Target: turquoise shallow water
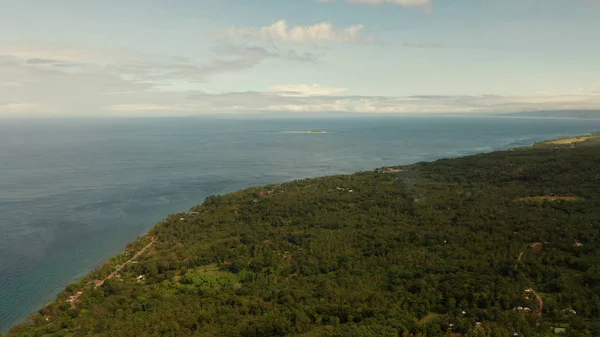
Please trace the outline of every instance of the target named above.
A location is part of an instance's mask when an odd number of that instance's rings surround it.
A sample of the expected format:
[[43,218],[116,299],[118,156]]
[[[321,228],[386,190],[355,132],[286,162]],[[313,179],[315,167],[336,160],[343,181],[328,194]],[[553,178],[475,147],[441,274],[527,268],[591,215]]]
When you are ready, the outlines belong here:
[[[85,274],[170,213],[186,210],[211,194],[224,193],[251,186],[288,181],[293,179],[359,171],[383,166],[458,156],[530,144],[539,140],[600,130],[600,121],[583,120],[443,117],[378,117],[337,119],[223,120],[196,118],[72,120],[58,119],[41,121],[21,120],[0,120],[0,330],[2,333],[50,300],[70,282]],[[305,130],[325,130],[326,134],[308,134]]]

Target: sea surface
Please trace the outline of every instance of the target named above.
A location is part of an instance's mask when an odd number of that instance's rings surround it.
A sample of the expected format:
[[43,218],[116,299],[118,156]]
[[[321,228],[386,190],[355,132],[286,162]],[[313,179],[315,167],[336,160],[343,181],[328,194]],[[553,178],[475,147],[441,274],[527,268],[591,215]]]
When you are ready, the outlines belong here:
[[[0,333],[54,299],[56,294],[69,283],[79,278],[125,247],[127,243],[142,235],[167,214],[187,210],[211,194],[222,194],[251,186],[289,181],[295,179],[367,170],[385,166],[454,157],[530,144],[544,139],[600,131],[600,121],[588,120],[482,117],[355,117],[342,119],[262,119],[248,120],[199,118],[0,120]],[[308,134],[313,129],[325,130],[326,134]]]

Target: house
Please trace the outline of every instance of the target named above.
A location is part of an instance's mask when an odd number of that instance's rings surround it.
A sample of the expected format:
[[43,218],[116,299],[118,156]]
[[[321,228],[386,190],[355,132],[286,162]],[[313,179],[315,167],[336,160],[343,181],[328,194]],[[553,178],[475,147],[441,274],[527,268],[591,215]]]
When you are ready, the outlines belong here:
[[144,275],[140,275],[135,279],[138,281],[140,281],[144,279]]
[[583,245],[581,242],[577,241],[575,241],[574,246],[577,247],[582,247]]
[[531,310],[531,309],[527,307],[526,307],[522,309],[525,311],[528,312],[532,311]]
[[554,333],[557,334],[566,334],[566,328],[554,328]]
[[194,211],[189,212],[190,215],[196,216],[200,214],[201,213]]

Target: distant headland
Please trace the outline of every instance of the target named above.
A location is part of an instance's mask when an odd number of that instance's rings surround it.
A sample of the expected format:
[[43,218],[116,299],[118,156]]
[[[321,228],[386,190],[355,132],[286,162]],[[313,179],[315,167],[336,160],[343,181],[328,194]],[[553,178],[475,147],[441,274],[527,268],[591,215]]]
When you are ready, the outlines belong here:
[[298,131],[283,131],[283,133],[298,134],[324,134],[327,132],[323,130],[300,130]]

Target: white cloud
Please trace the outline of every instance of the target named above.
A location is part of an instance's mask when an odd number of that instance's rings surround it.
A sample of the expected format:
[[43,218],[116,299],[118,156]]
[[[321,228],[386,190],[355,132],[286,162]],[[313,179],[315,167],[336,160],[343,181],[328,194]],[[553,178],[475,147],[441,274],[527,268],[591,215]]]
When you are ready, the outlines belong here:
[[324,96],[347,92],[348,88],[330,87],[322,86],[318,84],[306,85],[301,85],[289,84],[287,85],[276,85],[271,88],[278,94],[282,96]]
[[148,59],[149,55],[123,50],[110,50],[96,49],[78,45],[46,43],[4,43],[0,45],[0,56],[7,55],[20,60],[33,60],[33,63],[47,63],[52,62],[75,63],[107,65],[112,64],[137,62]]
[[118,104],[105,107],[105,109],[110,111],[127,112],[134,112],[141,111],[145,112],[154,111],[192,111],[195,109],[192,107],[188,107],[175,105],[157,104],[141,104]]
[[[243,71],[271,59],[275,59],[308,64],[317,62],[317,57],[310,53],[300,53],[290,50],[243,45],[219,45],[208,60],[201,62],[185,58],[108,50],[95,50],[81,47],[45,44],[12,45],[0,44],[0,116],[14,116],[28,113],[35,114],[93,115],[105,111],[124,114],[131,112],[145,113],[178,112],[192,112],[196,107],[188,107],[183,103],[187,94],[171,95],[161,88],[168,88],[171,83],[188,83],[207,82],[213,76],[229,72]],[[37,105],[29,104],[34,99]]]
[[257,28],[238,28],[233,26],[225,30],[222,35],[226,37],[237,37],[257,39],[269,41],[273,41],[295,43],[320,43],[331,42],[344,43],[367,42],[372,42],[373,38],[362,36],[361,33],[364,29],[364,25],[359,24],[340,29],[334,27],[331,22],[323,22],[306,26],[289,26],[285,20],[280,20],[270,25]]
[[318,59],[314,54],[306,52],[300,54],[294,50],[282,50],[257,46],[222,44],[215,47],[213,57],[206,61],[201,62],[187,58],[119,50],[100,50],[79,46],[42,43],[38,44],[0,44],[0,87],[23,85],[24,79],[37,81],[33,73],[44,73],[45,75],[102,73],[102,76],[113,75],[135,81],[142,81],[148,83],[157,83],[162,81],[175,80],[204,81],[209,77],[216,74],[242,70],[250,68],[268,59],[279,59],[297,62],[317,63]]
[[42,106],[36,103],[0,103],[0,113],[4,113],[8,115],[32,112],[43,112],[44,110]]

